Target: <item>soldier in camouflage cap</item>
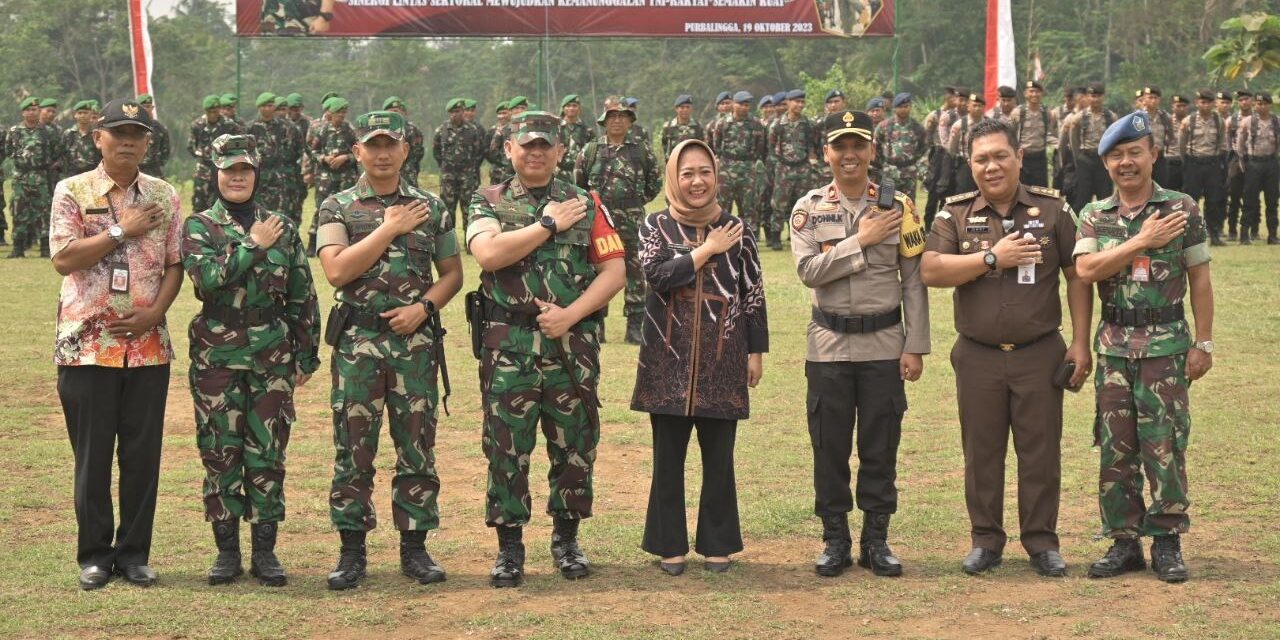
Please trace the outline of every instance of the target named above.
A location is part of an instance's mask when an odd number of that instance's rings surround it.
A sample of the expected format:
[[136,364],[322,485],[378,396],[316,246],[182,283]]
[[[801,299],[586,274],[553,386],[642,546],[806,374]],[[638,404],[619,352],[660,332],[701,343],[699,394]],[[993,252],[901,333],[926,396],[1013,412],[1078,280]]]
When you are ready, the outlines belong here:
[[414,187],[418,186],[422,161],[425,155],[425,137],[421,129],[408,119],[407,108],[403,100],[395,96],[391,96],[385,100],[382,106],[383,110],[392,111],[400,114],[405,120],[405,142],[409,144],[409,153],[401,172],[403,178]]
[[569,94],[561,100],[561,115],[559,137],[565,148],[565,152],[558,168],[557,179],[572,182],[573,176],[574,161],[579,151],[589,142],[596,138],[595,128],[584,123],[581,118],[581,108],[580,97],[576,94]]
[[26,249],[39,245],[42,257],[48,257],[47,235],[49,227],[47,217],[50,210],[52,196],[48,176],[58,156],[60,146],[53,128],[40,124],[39,98],[29,97],[20,104],[22,121],[9,129],[5,137],[5,155],[13,161],[14,173],[12,180],[13,248],[8,258],[22,258]]
[[153,124],[152,133],[152,142],[147,151],[140,166],[141,172],[164,179],[164,167],[169,160],[172,152],[171,133],[156,117],[154,99],[150,94],[142,94],[135,99],[152,117]]
[[617,223],[617,230],[626,249],[626,292],[624,296],[624,313],[627,319],[625,341],[630,344],[640,344],[645,294],[645,281],[639,254],[639,230],[646,216],[645,205],[662,190],[662,174],[650,145],[637,138],[634,127],[635,114],[632,109],[617,102],[607,102],[606,108],[597,121],[605,130],[605,136],[590,142],[583,148],[575,162],[575,181],[578,187],[596,192]]
[[525,96],[516,96],[507,102],[505,116],[500,108],[498,112],[498,123],[490,131],[490,136],[484,159],[491,163],[490,176],[490,184],[497,184],[511,178],[515,174],[509,158],[505,155],[505,145],[510,132],[509,127],[511,119],[528,109],[530,104]]
[[773,164],[773,187],[770,205],[773,216],[760,220],[770,249],[781,250],[782,217],[811,189],[815,187],[819,176],[817,165],[823,154],[822,135],[819,124],[803,114],[807,95],[799,89],[788,92],[785,97],[784,111],[768,131],[768,152]]
[[82,100],[74,105],[73,111],[76,124],[63,132],[63,148],[66,154],[64,169],[66,176],[76,175],[94,169],[101,160],[101,154],[94,142],[92,133],[94,122],[97,116],[97,102],[92,100]]
[[183,227],[181,260],[203,308],[190,322],[189,382],[195,413],[197,444],[206,474],[203,491],[206,520],[212,523],[218,556],[208,574],[209,584],[228,584],[242,573],[238,524],[241,517],[252,525],[251,573],[267,586],[283,586],[288,578],[274,553],[279,521],[284,519],[285,454],[294,415],[294,389],[305,383],[318,368],[319,311],[310,268],[294,221],[260,203],[261,163],[254,135],[221,135],[210,144],[211,162],[217,171],[213,207],[188,217]]
[[[443,348],[438,309],[447,304],[462,286],[462,273],[452,221],[439,198],[404,181],[400,172],[408,151],[401,114],[377,110],[358,117],[355,152],[364,170],[354,186],[327,197],[319,209],[319,258],[338,300],[326,324],[326,341],[334,347],[331,365],[333,387],[331,398],[336,456],[330,496],[330,516],[343,541],[337,568],[327,577],[330,590],[355,588],[366,575],[365,533],[376,526],[373,499],[374,462],[385,407],[397,461],[391,499],[394,525],[400,532],[401,572],[423,584],[444,581],[446,572],[425,552],[426,532],[439,526],[437,500],[440,484],[435,465],[437,368],[442,366]],[[448,375],[442,373],[447,398]]]
[[433,136],[432,156],[440,168],[441,197],[444,201],[447,215],[455,221],[455,211],[461,210],[465,221],[466,200],[479,186],[477,169],[485,150],[484,132],[478,125],[464,121],[465,100],[454,98],[445,105],[449,120],[437,127]]
[[[344,98],[334,96],[325,101],[323,105],[327,113],[327,119],[311,128],[307,140],[310,155],[314,160],[317,211],[329,196],[352,187],[360,174],[352,148],[356,141],[356,135],[347,119],[348,101]],[[313,255],[316,250],[316,235],[319,219],[318,215],[313,217],[309,231],[308,252]]]
[[[1189,384],[1203,376],[1212,366],[1213,291],[1210,279],[1208,229],[1195,201],[1185,194],[1164,189],[1151,179],[1156,154],[1146,113],[1136,112],[1118,119],[1101,136],[1097,150],[1116,188],[1111,197],[1090,203],[1082,210],[1074,254],[1077,272],[1083,280],[1097,283],[1102,309],[1095,340],[1097,350],[1095,444],[1101,448],[1099,494],[1103,533],[1114,541],[1110,551],[1088,569],[1091,577],[1110,577],[1146,567],[1140,537],[1152,535],[1151,566],[1162,582],[1183,582],[1190,576],[1181,552],[1179,535],[1189,529],[1185,452],[1190,439]],[[1184,299],[1189,291],[1195,323],[1194,336],[1185,318]],[[1142,487],[1144,470],[1150,482],[1151,504],[1144,505]]]
[[297,179],[292,176],[300,170],[300,161],[303,141],[298,130],[290,123],[276,117],[275,94],[264,92],[258,96],[255,102],[259,116],[248,126],[248,133],[256,139],[258,160],[258,190],[257,201],[267,210],[288,216],[295,230],[301,226],[301,217],[293,217],[294,209],[290,201],[290,183]]
[[597,386],[600,371],[598,337],[600,312],[624,284],[623,245],[600,198],[554,176],[563,147],[558,138],[559,118],[544,112],[527,112],[516,117],[506,149],[517,175],[513,179],[477,191],[469,203],[467,241],[482,270],[478,305],[468,304],[473,330],[479,333],[480,381],[484,413],[483,448],[489,463],[486,522],[497,530],[500,550],[490,578],[494,587],[513,587],[522,583],[524,559],[522,527],[530,521],[529,460],[541,422],[551,460],[547,512],[555,519],[551,549],[554,562],[566,579],[585,577],[591,569],[576,540],[580,520],[592,515],[592,472],[600,433]]
[[190,127],[187,150],[196,160],[196,168],[193,180],[192,211],[204,211],[211,207],[216,197],[214,186],[215,168],[212,163],[212,153],[209,147],[215,139],[223,135],[243,133],[243,129],[237,124],[223,116],[219,95],[209,95],[204,98],[202,104],[205,114],[193,121]]

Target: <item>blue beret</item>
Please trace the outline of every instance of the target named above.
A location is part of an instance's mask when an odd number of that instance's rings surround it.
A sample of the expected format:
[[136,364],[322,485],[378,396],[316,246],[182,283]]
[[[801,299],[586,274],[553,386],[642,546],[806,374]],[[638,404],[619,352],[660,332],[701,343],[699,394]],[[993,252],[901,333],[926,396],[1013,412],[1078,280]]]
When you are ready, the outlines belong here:
[[717,104],[726,100],[730,100],[732,94],[727,91],[723,91],[716,95],[715,101]]
[[804,90],[798,89],[794,89],[787,92],[784,99],[790,100],[801,99],[805,99],[806,96]]
[[776,104],[781,104],[786,98],[786,91],[781,91],[772,95],[773,101]]
[[868,110],[878,108],[883,109],[885,106],[885,102],[882,98],[878,97],[874,97],[867,102],[866,109]]
[[1131,142],[1142,138],[1151,135],[1149,118],[1144,111],[1136,111],[1117,120],[1105,130],[1099,142],[1098,153],[1103,156],[1119,144]]
[[624,98],[623,105],[630,107],[634,107],[638,106],[639,102],[637,98],[631,97]]
[[766,95],[759,100],[758,105],[759,108],[764,108],[762,107],[773,105],[773,100],[771,95]]
[[674,104],[677,107],[686,104],[692,105],[693,103],[692,97],[688,94],[681,94],[676,97]]
[[829,101],[834,98],[839,97],[844,97],[844,93],[839,89],[830,89],[826,94],[824,101]]
[[894,96],[892,104],[895,108],[912,102],[912,95],[907,92],[901,92]]
[[743,102],[749,102],[754,100],[754,96],[750,92],[746,91],[737,91],[733,96],[733,101],[738,103]]

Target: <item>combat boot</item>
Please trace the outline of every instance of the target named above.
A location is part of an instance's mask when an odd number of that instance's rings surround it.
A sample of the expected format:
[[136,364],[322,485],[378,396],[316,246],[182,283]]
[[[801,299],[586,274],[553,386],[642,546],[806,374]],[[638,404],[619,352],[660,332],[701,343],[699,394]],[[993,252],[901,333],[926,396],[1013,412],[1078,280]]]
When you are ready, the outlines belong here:
[[1140,543],[1137,538],[1116,538],[1112,546],[1103,558],[1090,565],[1088,572],[1090,578],[1106,578],[1118,576],[1126,572],[1139,570],[1147,568]]
[[339,530],[341,541],[340,556],[336,568],[328,576],[327,581],[329,590],[344,590],[358,586],[365,577],[367,564],[367,553],[365,544],[366,534],[365,530]]
[[885,513],[876,513],[864,512],[864,520],[860,540],[860,554],[857,562],[859,566],[870,569],[876,576],[902,576],[903,568],[901,562],[895,557],[887,544],[887,537],[890,515]]
[[525,548],[522,542],[522,527],[499,526],[496,527],[499,544],[499,551],[494,567],[491,572],[491,586],[496,588],[521,586],[523,580],[523,569],[525,558]]
[[218,554],[213,565],[208,573],[208,582],[211,586],[231,583],[239,576],[243,574],[242,559],[238,534],[238,520],[233,520],[216,521],[212,523],[213,532]]
[[627,317],[627,323],[626,332],[624,340],[627,344],[638,345],[642,344],[643,340],[642,330],[644,317],[641,313],[635,313]]
[[404,575],[411,578],[424,585],[446,581],[446,574],[443,568],[432,559],[426,550],[425,542],[427,531],[400,531],[400,560],[401,570]]
[[40,257],[46,258],[50,257],[50,253],[49,242],[48,238],[42,238],[40,242]]
[[1159,580],[1169,583],[1178,583],[1185,582],[1189,577],[1189,571],[1183,560],[1180,544],[1180,538],[1178,534],[1169,534],[1154,536],[1151,548],[1151,566]]
[[851,535],[849,530],[847,513],[838,515],[822,517],[823,529],[824,550],[815,563],[815,570],[818,575],[826,577],[832,577],[839,576],[847,568],[853,565],[851,554]]
[[251,524],[251,575],[256,576],[262,585],[274,587],[285,586],[287,582],[287,577],[284,569],[274,552],[278,531],[278,522],[273,522]]
[[777,251],[781,251],[783,247],[781,239],[781,229],[768,232],[768,245],[771,250]]
[[553,533],[551,541],[551,552],[554,563],[564,578],[572,580],[588,577],[590,571],[589,562],[581,550],[577,540],[578,529],[581,519],[555,518]]
[[1225,246],[1226,243],[1223,241],[1219,233],[1213,230],[1210,234],[1210,246],[1216,247]]
[[21,258],[25,258],[25,246],[22,242],[15,239],[13,245],[11,252],[8,254],[7,258],[12,259]]
[[1252,243],[1250,236],[1249,230],[1242,228],[1239,233],[1239,245],[1251,245]]

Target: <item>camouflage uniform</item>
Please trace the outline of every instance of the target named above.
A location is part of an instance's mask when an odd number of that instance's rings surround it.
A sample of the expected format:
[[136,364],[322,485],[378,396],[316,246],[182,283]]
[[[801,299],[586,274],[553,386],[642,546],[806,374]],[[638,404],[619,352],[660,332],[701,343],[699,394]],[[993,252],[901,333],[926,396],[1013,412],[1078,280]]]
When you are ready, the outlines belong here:
[[404,141],[409,144],[408,155],[401,170],[401,177],[412,186],[418,187],[422,162],[425,156],[425,137],[421,129],[406,119],[404,130]]
[[775,121],[768,133],[768,151],[773,167],[771,210],[779,213],[761,221],[765,237],[772,248],[780,247],[782,219],[802,197],[815,187],[818,177],[811,161],[823,157],[820,125],[803,116],[794,121],[784,114]]
[[3,168],[7,155],[7,131],[0,129],[0,246],[4,246],[8,244],[5,239],[5,235],[8,230],[7,218],[5,211],[7,207],[5,197],[5,193],[4,184],[6,176]]
[[[761,177],[757,165],[766,156],[767,136],[765,129],[757,120],[749,117],[743,120],[727,119],[718,125],[713,148],[720,163],[718,204],[728,214],[736,201],[738,209],[737,214],[753,231],[759,232],[758,197],[761,186]],[[790,203],[782,210],[790,212]]]
[[686,140],[695,139],[706,141],[706,133],[702,124],[692,118],[688,123],[681,123],[674,117],[664,125],[661,136],[661,141],[664,158],[668,156],[677,144]]
[[[1135,280],[1131,266],[1097,285],[1103,318],[1096,331],[1095,348],[1099,356],[1096,371],[1097,409],[1094,441],[1101,446],[1099,499],[1103,530],[1108,537],[1123,538],[1186,532],[1189,526],[1185,450],[1189,442],[1190,418],[1185,356],[1193,341],[1185,319],[1153,324],[1110,321],[1108,313],[1182,307],[1187,288],[1187,270],[1210,261],[1206,224],[1195,203],[1187,195],[1157,186],[1147,206],[1130,219],[1121,214],[1117,196],[1088,204],[1082,212],[1075,255],[1093,253],[1115,247],[1138,233],[1144,220],[1159,211],[1162,217],[1181,212],[1188,214],[1186,232],[1167,245],[1144,252],[1150,262],[1147,282]],[[1151,504],[1145,507],[1142,492],[1144,470],[1150,482]]]
[[882,178],[894,180],[895,189],[914,199],[916,195],[919,161],[928,150],[928,133],[919,122],[911,118],[905,123],[899,123],[896,117],[890,117],[881,122],[875,132],[875,141],[877,148],[877,156],[883,159]]
[[476,124],[464,122],[456,126],[446,121],[434,130],[432,156],[440,168],[440,196],[445,205],[446,214],[452,220],[456,220],[455,211],[462,210],[465,225],[465,202],[479,187],[477,167],[485,151],[484,131]]
[[14,169],[12,181],[13,195],[11,205],[13,221],[13,253],[20,256],[25,249],[37,246],[37,242],[47,238],[52,197],[47,177],[58,152],[53,128],[41,125],[30,127],[20,124],[9,128],[5,141],[7,156],[12,160]]
[[164,168],[171,156],[172,152],[171,134],[167,128],[157,120],[153,118],[152,130],[151,134],[152,140],[140,165],[140,171],[154,177],[164,178]]
[[[588,317],[557,341],[550,340],[533,324],[489,321],[482,335],[483,348],[479,373],[484,413],[483,450],[489,462],[485,519],[489,526],[518,527],[530,521],[531,507],[528,473],[537,427],[541,423],[551,459],[547,513],[556,518],[581,519],[592,515],[592,472],[600,435],[597,402],[599,367],[598,320]],[[591,232],[601,212],[588,205],[588,215],[570,229],[557,234],[520,261],[496,272],[484,271],[479,278],[486,304],[501,313],[533,318],[539,313],[535,298],[567,308],[593,283],[597,273],[590,260]],[[468,242],[479,233],[517,230],[537,221],[535,215],[546,203],[591,197],[584,191],[560,180],[553,180],[537,202],[517,178],[474,193],[468,209]]]
[[[298,142],[297,147],[297,159],[290,162],[286,187],[288,192],[287,199],[287,207],[284,213],[291,218],[301,220],[303,207],[309,188],[305,180],[305,176],[312,165],[306,141],[311,122],[306,116],[302,116],[295,120],[286,115],[285,121],[293,126],[294,130],[293,134]],[[295,228],[302,230],[300,222]]]
[[72,176],[92,170],[101,162],[102,157],[93,140],[92,129],[88,132],[82,134],[77,127],[73,126],[62,132],[62,146],[65,151],[65,155],[63,169],[65,176]]
[[[203,490],[206,521],[245,519],[252,523],[281,521],[285,515],[283,489],[286,449],[295,412],[293,402],[295,375],[313,373],[318,367],[319,316],[317,300],[306,255],[293,222],[258,205],[254,220],[263,221],[274,215],[286,220],[282,237],[269,249],[246,245],[250,235],[230,215],[220,200],[211,209],[191,216],[184,222],[182,247],[183,265],[205,309],[192,319],[189,331],[191,364],[189,374],[197,428],[197,442],[206,473]],[[250,321],[250,312],[271,316],[262,322]]]
[[424,201],[430,209],[429,219],[415,230],[396,238],[369,271],[334,292],[338,303],[348,306],[354,314],[335,346],[331,366],[333,385],[331,398],[336,456],[330,498],[330,517],[336,529],[363,531],[377,526],[372,498],[374,466],[384,406],[388,413],[391,437],[397,453],[396,472],[392,484],[392,513],[396,528],[402,531],[426,531],[439,526],[437,499],[440,482],[435,466],[436,415],[438,399],[435,359],[431,353],[436,339],[426,322],[409,336],[396,335],[376,314],[423,301],[433,282],[432,263],[457,255],[458,248],[452,222],[439,198],[402,180],[395,198],[381,199],[362,175],[355,186],[326,198],[318,213],[320,226],[318,247],[355,244],[380,227],[386,207]]
[[494,125],[488,132],[488,144],[485,150],[484,159],[490,163],[490,184],[495,185],[510,179],[515,173],[510,161],[505,152],[505,142],[509,134],[509,125]]
[[[314,182],[316,193],[316,206],[318,211],[324,201],[332,195],[350,188],[354,185],[361,174],[352,149],[356,141],[355,133],[349,122],[344,120],[341,125],[336,126],[326,121],[320,121],[310,128],[307,140],[308,153],[314,160]],[[351,156],[339,169],[332,169],[318,158],[333,154],[347,154]],[[320,215],[313,216],[308,235],[314,239],[320,220]]]
[[601,200],[612,216],[618,233],[626,249],[626,268],[627,280],[624,301],[624,315],[630,317],[644,312],[645,280],[639,254],[639,230],[646,216],[645,205],[662,190],[662,174],[651,148],[635,139],[629,131],[620,145],[609,144],[607,138],[598,138],[588,143],[575,161],[575,181],[578,187],[598,193]]
[[191,125],[187,148],[189,153],[196,159],[196,167],[193,182],[192,211],[204,211],[210,208],[216,199],[215,171],[211,157],[210,146],[214,140],[222,135],[243,133],[242,128],[228,118],[221,117],[215,122],[209,123],[207,113],[194,120]]
[[562,119],[559,130],[559,139],[564,146],[565,152],[558,166],[556,178],[568,182],[572,183],[574,166],[578,153],[590,142],[596,139],[596,133],[594,129],[580,120],[574,123],[569,123]]
[[260,21],[260,31],[264,33],[305,34],[310,31],[310,21],[320,14],[321,0],[263,0]]
[[293,174],[300,170],[301,140],[295,127],[278,117],[267,121],[256,120],[249,125],[248,133],[255,138],[260,162],[255,200],[267,210],[283,214],[292,222],[291,228],[296,230],[301,225],[300,212],[296,219],[290,199],[290,182]]

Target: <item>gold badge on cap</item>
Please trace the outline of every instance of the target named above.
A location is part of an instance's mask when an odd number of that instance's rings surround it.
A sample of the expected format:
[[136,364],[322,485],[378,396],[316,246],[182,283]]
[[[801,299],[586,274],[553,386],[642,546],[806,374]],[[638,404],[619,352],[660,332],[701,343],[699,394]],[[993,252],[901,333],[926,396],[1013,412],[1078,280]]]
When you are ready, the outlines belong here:
[[1038,207],[1030,207],[1027,212],[1030,217],[1037,217],[1040,215],[1040,211]]
[[854,115],[850,112],[847,111],[842,118],[843,122],[847,124],[851,124],[854,119]]
[[125,104],[122,106],[122,110],[125,116],[131,119],[137,118],[139,111],[139,106],[132,104]]

